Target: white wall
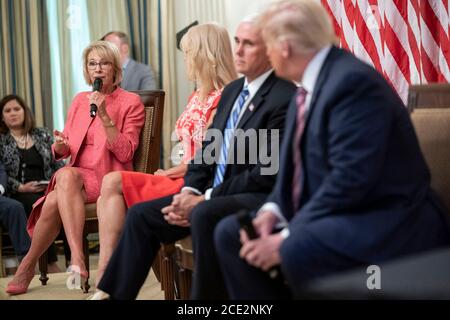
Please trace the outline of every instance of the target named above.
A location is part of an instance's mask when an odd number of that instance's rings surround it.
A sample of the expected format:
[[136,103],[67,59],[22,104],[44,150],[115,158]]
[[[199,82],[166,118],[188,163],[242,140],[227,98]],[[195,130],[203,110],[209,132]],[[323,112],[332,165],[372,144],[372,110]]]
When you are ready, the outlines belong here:
[[269,3],[273,0],[224,0],[225,8],[225,25],[230,33],[231,36],[233,37],[235,31],[240,21],[247,16],[255,13],[259,13]]
[[[229,32],[232,39],[237,26],[242,19],[251,14],[259,12],[266,5],[273,0],[179,0],[176,2],[175,15],[176,19],[175,24],[177,31],[182,29],[197,19],[201,23],[215,21],[225,26]],[[178,91],[178,112],[181,113],[187,103],[187,100],[194,87],[186,78],[182,53],[178,50],[176,64]]]

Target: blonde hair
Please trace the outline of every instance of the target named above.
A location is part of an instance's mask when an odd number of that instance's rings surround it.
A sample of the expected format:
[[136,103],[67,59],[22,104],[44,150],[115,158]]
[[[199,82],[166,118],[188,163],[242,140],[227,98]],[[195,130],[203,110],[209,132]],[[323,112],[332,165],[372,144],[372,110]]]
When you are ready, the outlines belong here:
[[180,46],[186,57],[186,66],[188,78],[198,84],[200,99],[204,100],[211,91],[220,89],[233,80],[237,78],[237,74],[235,70],[229,34],[225,28],[215,23],[205,23],[191,28],[183,37],[181,41]]
[[118,49],[115,45],[110,43],[106,41],[95,41],[88,46],[83,52],[83,66],[84,64],[83,72],[85,80],[88,85],[92,85],[92,82],[89,76],[88,67],[88,57],[91,52],[94,51],[103,59],[112,63],[114,75],[113,80],[114,78],[113,85],[115,86],[119,85],[122,79],[122,68],[120,60],[120,55]]
[[337,41],[331,19],[322,5],[314,0],[284,0],[278,2],[272,3],[260,16],[257,23],[262,30],[264,40],[268,43],[272,43],[276,41],[289,41],[297,52],[304,54],[316,52],[329,45],[333,44]]

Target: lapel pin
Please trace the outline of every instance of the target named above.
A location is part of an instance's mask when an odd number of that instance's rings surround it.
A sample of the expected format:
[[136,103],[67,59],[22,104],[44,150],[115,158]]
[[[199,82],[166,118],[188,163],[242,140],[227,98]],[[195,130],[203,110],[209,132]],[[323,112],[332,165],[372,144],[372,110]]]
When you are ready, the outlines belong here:
[[254,106],[255,105],[251,104],[249,106],[249,111],[253,112],[252,111],[254,110]]

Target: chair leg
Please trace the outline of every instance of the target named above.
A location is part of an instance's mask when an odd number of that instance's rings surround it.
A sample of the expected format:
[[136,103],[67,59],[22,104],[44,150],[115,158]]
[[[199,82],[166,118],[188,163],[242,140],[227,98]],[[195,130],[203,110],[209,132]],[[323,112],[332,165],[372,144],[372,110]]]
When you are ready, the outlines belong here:
[[180,298],[182,300],[189,300],[190,298],[190,294],[192,279],[192,271],[187,269],[181,268],[180,267],[178,275],[179,277]]
[[174,243],[169,244],[162,244],[161,247],[162,258],[161,267],[161,282],[163,290],[164,290],[165,300],[174,300],[174,270],[173,259],[172,257],[174,253],[175,249]]
[[86,236],[83,239],[83,248],[85,260],[85,265],[88,272],[88,276],[86,279],[84,286],[84,293],[88,293],[90,287],[89,282],[90,273],[89,254],[89,243]]
[[158,255],[156,259],[155,257],[152,267],[153,271],[157,280],[157,281],[161,283],[161,249],[158,253]]
[[40,276],[39,280],[40,280],[42,285],[46,285],[48,280],[49,279],[47,275],[48,271],[48,260],[47,251],[45,251],[39,259],[39,266]]

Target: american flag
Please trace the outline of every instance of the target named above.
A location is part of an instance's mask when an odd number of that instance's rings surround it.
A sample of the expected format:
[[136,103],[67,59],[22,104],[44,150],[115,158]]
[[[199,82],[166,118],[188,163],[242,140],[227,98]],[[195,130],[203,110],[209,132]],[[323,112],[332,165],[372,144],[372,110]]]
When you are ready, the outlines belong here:
[[437,82],[450,82],[450,65],[449,8],[450,0],[320,0],[333,19],[334,27],[339,38],[341,47],[346,48],[381,72],[396,90],[405,103],[406,102],[409,85]]

